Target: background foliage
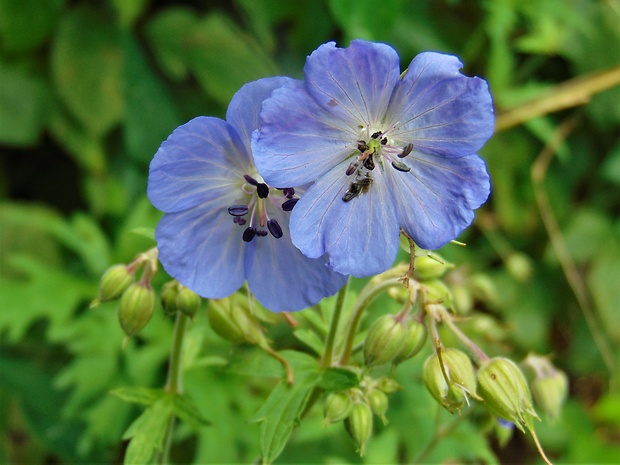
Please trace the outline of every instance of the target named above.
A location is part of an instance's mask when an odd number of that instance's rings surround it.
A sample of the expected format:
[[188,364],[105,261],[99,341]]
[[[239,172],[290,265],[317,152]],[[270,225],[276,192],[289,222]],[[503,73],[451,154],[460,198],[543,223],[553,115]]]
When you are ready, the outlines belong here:
[[[173,324],[160,312],[124,352],[113,303],[88,310],[102,272],[113,263],[125,262],[155,244],[137,230],[154,227],[160,215],[145,199],[148,164],[160,143],[178,125],[197,115],[222,116],[232,95],[247,81],[280,73],[300,78],[305,57],[324,41],[335,40],[343,47],[354,37],[390,43],[400,52],[403,68],[419,51],[434,50],[460,55],[467,73],[489,80],[500,118],[515,108],[527,109],[519,124],[501,128],[482,152],[493,179],[493,195],[463,239],[469,247],[447,246],[441,253],[459,267],[450,276],[452,285],[474,281],[476,314],[464,323],[469,335],[491,353],[520,359],[530,351],[553,355],[554,363],[569,374],[571,396],[558,423],[543,421],[536,426],[547,453],[559,463],[617,463],[619,458],[620,397],[617,390],[617,356],[620,343],[620,194],[620,91],[618,86],[562,107],[562,83],[577,77],[585,78],[620,64],[620,8],[614,0],[465,1],[461,0],[317,0],[298,2],[284,0],[186,1],[144,0],[0,0],[0,463],[114,463],[122,461],[126,444],[122,434],[142,410],[108,393],[122,386],[163,386]],[[173,460],[198,463],[251,463],[258,455],[259,423],[250,423],[282,374],[250,347],[232,345],[211,332],[203,308],[189,329],[185,359],[185,388],[210,426],[179,426]],[[277,463],[410,463],[434,436],[437,406],[420,383],[421,357],[402,365],[396,376],[405,389],[391,397],[388,427],[378,427],[363,459],[359,458],[341,426],[322,427],[319,407],[309,414],[294,434]],[[423,458],[428,463],[540,462],[528,438],[516,433],[505,447],[485,438],[475,416],[462,422]],[[303,347],[284,323],[274,325],[270,334],[279,349]],[[547,114],[524,104],[546,100],[563,110]],[[394,310],[381,299],[371,309],[372,316]],[[450,414],[441,410],[438,424],[450,424]]]

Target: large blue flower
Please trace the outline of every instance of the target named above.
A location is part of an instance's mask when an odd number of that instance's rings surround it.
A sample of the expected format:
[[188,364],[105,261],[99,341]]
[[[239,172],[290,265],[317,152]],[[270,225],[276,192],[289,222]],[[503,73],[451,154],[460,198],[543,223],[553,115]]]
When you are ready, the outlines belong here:
[[494,118],[491,97],[485,80],[460,75],[461,62],[453,56],[430,52],[419,54],[411,63],[405,74],[401,75],[398,54],[388,45],[356,40],[346,49],[337,48],[334,43],[324,44],[309,56],[304,69],[305,81],[289,81],[265,101],[261,113],[262,127],[254,134],[252,144],[255,162],[265,181],[275,185],[315,183],[298,203],[291,216],[291,240],[308,257],[319,257],[329,253],[331,267],[336,271],[357,276],[366,276],[382,272],[392,265],[398,249],[400,227],[422,248],[436,249],[458,236],[473,220],[473,211],[486,201],[490,190],[489,177],[484,162],[476,153],[494,132]]
[[160,261],[171,276],[204,297],[223,298],[238,290],[246,280],[251,291],[264,306],[273,311],[298,310],[314,304],[324,297],[336,293],[348,279],[326,266],[327,258],[309,259],[293,246],[290,240],[288,223],[291,209],[296,205],[300,191],[292,188],[276,189],[266,185],[255,168],[250,151],[251,134],[259,124],[259,113],[262,102],[277,87],[293,80],[279,77],[259,80],[244,86],[233,98],[227,112],[226,121],[210,117],[198,117],[176,129],[160,147],[151,163],[148,182],[148,196],[154,206],[166,213],[157,226],[156,235]]

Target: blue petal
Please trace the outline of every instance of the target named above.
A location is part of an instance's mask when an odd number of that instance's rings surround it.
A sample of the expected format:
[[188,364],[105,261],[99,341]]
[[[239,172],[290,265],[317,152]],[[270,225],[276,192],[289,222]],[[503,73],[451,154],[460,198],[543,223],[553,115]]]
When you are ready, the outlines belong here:
[[256,238],[248,245],[246,255],[246,274],[249,288],[261,304],[272,311],[295,311],[314,305],[323,298],[334,294],[345,284],[347,277],[333,271],[327,267],[325,258],[313,259],[307,258],[291,243],[288,225],[288,215],[281,211],[270,216],[278,221],[283,231],[283,237],[276,239],[270,235],[262,238]]
[[261,113],[262,127],[253,134],[252,151],[258,171],[269,185],[282,187],[297,186],[314,181],[356,151],[357,130],[353,131],[338,121],[316,104],[300,81],[291,81],[273,92],[272,96],[264,102]]
[[397,123],[397,127],[392,136],[405,144],[411,141],[417,150],[452,157],[475,154],[493,134],[495,124],[492,99],[486,81],[476,77],[472,78],[462,75],[459,71],[462,66],[457,57],[426,51],[413,59],[406,74],[396,87],[388,111],[388,124]]
[[245,244],[240,237],[244,228],[233,223],[232,219],[226,212],[224,205],[214,211],[208,206],[202,205],[185,211],[165,214],[158,224],[155,236],[159,253],[159,258],[166,272],[184,285],[206,298],[222,298],[231,294],[241,287],[245,279],[244,258]]
[[333,42],[322,45],[308,57],[304,70],[304,74],[308,91],[321,106],[340,119],[349,123],[354,130],[361,124],[367,127],[381,124],[394,87],[399,80],[400,72],[399,57],[394,49],[385,44],[354,40],[348,48],[337,48]]
[[244,174],[250,172],[252,161],[235,129],[224,121],[216,118],[208,117],[198,117],[177,128],[160,147],[150,165],[147,192],[150,201],[157,208],[165,212],[176,212],[222,198],[233,190],[232,186],[238,186]]
[[416,244],[425,249],[436,249],[457,237],[473,221],[474,215],[473,211],[487,200],[490,190],[489,176],[484,162],[479,156],[474,155],[458,158],[448,158],[414,152],[402,161],[412,168],[408,173],[389,169],[387,173],[390,178],[392,195],[397,206],[400,225]]
[[328,253],[330,267],[340,273],[363,277],[383,272],[393,264],[399,245],[399,226],[393,202],[385,184],[386,180],[380,169],[374,171],[372,184],[368,193],[362,194],[348,202],[344,202],[342,198],[353,180],[345,175],[346,161],[328,173],[314,184],[300,200],[292,211],[290,223],[292,242],[306,255],[315,259]]
[[270,96],[273,91],[287,82],[293,80],[287,77],[272,77],[257,80],[244,85],[233,97],[227,110],[226,117],[226,121],[236,129],[248,152],[251,153],[251,149],[250,145],[252,132],[260,126],[260,122],[259,115],[263,101]]

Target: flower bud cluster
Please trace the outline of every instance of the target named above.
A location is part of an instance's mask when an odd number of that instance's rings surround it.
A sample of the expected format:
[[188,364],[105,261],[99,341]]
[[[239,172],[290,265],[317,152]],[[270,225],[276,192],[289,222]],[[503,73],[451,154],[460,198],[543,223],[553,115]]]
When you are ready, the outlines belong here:
[[267,340],[257,318],[251,311],[248,305],[248,301],[237,294],[231,296],[220,300],[212,299],[209,306],[208,319],[212,329],[221,337],[235,343],[243,343],[256,344],[260,346],[266,345]]
[[191,318],[195,316],[202,303],[201,297],[190,289],[182,285],[175,279],[164,284],[161,291],[161,302],[166,315],[174,315],[178,310]]
[[383,315],[372,323],[369,329],[363,348],[365,363],[367,367],[375,367],[390,362],[397,365],[414,356],[421,350],[426,338],[426,328],[422,323],[416,320],[408,321],[396,315]]

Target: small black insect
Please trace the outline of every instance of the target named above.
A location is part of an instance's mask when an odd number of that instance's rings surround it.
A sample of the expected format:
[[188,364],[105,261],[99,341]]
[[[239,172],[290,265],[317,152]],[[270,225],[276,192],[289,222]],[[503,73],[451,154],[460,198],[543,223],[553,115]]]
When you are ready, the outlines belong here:
[[374,170],[375,166],[375,163],[373,158],[373,154],[371,153],[364,161],[363,167],[364,166],[367,170],[371,171]]
[[367,193],[369,188],[372,183],[372,179],[367,172],[366,176],[361,178],[350,184],[349,188],[342,198],[343,202],[348,202],[362,194]]

